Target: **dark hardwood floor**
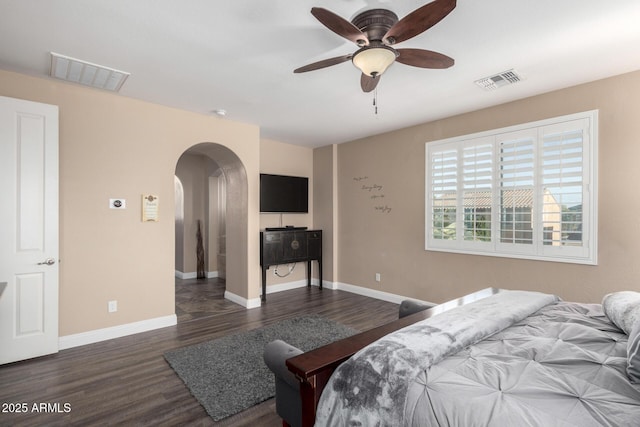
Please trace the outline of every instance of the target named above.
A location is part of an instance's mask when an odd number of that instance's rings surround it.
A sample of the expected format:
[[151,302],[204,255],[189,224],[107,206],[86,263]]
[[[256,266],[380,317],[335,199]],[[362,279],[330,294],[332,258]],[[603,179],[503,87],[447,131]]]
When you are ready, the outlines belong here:
[[[381,325],[397,318],[398,305],[340,291],[302,288],[268,295],[268,302],[259,308],[248,310],[223,298],[224,282],[216,279],[203,282],[176,280],[176,310],[179,320],[178,325],[62,351],[57,354],[11,364],[0,366],[0,426],[137,425],[162,426],[190,425],[199,426],[281,426],[281,421],[275,413],[274,399],[270,400],[215,424],[165,361],[162,355],[165,351],[202,342],[237,332],[261,327],[291,317],[312,313],[321,315],[363,331]],[[27,413],[11,413],[12,405],[26,403]],[[38,412],[33,409],[43,408],[47,411]]]
[[225,285],[224,279],[213,278],[204,280],[196,279],[187,279],[183,280],[175,278],[175,306],[178,323],[200,318],[223,314],[226,310],[237,310],[243,308],[224,299]]

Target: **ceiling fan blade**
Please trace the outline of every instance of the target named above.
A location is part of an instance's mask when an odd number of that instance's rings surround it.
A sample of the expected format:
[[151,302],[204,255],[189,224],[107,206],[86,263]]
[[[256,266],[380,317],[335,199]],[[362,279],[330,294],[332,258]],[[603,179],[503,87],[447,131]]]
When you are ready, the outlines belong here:
[[368,45],[369,42],[367,36],[357,27],[350,22],[330,11],[326,9],[317,7],[313,7],[311,10],[312,15],[328,28],[337,34],[355,43],[359,46],[363,46]]
[[315,70],[325,68],[330,66],[339,64],[347,61],[352,59],[353,54],[343,56],[331,58],[323,60],[295,69],[293,73],[301,73]]
[[380,80],[380,76],[372,77],[363,73],[361,75],[361,87],[363,91],[367,93],[373,91],[376,87],[378,83]]
[[383,39],[387,44],[394,44],[402,42],[422,33],[436,24],[449,14],[456,6],[456,0],[435,0],[415,10],[397,22],[388,30]]
[[454,65],[454,59],[437,52],[427,50],[406,48],[407,49],[396,49],[399,55],[396,59],[397,62],[416,67],[434,69],[443,69],[448,68]]

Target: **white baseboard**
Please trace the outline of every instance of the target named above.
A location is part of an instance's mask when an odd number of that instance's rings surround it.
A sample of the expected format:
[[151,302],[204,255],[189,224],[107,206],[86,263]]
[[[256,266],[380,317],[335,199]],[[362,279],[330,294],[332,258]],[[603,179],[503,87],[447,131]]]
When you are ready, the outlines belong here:
[[307,286],[307,282],[305,278],[305,280],[300,280],[296,281],[272,285],[268,285],[266,288],[267,295],[270,294],[290,290],[305,287]]
[[248,309],[257,308],[261,306],[261,299],[259,298],[247,299],[245,298],[225,290],[224,297],[225,298]]
[[[268,285],[266,289],[267,294],[275,293],[295,289],[305,287],[307,287],[307,279],[272,285]],[[323,288],[332,289],[336,289],[334,282],[323,281]],[[312,286],[319,286],[319,280],[316,278],[312,278],[311,283]]]
[[394,303],[400,304],[406,298],[399,295],[394,294],[386,292],[358,286],[340,282],[336,282],[336,289],[345,291],[381,300]]
[[172,315],[111,327],[75,334],[59,337],[59,349],[62,350],[103,341],[152,330],[175,325],[177,324],[177,316],[174,314]]
[[[323,280],[323,289],[327,289],[338,290],[338,286],[337,282],[335,282]],[[316,283],[318,282],[316,279]],[[313,285],[313,282],[312,283]]]
[[[183,272],[176,270],[175,271],[175,277],[181,279],[196,279],[197,277],[197,272]],[[209,278],[215,278],[219,277],[218,271],[211,271],[206,273],[206,277]]]
[[398,304],[407,299],[428,304],[435,304],[428,301],[425,301],[400,295],[372,289],[349,284],[339,282],[335,282],[333,289],[337,289],[373,298]]
[[175,271],[175,277],[181,279],[194,279],[197,277],[197,273],[195,272],[183,272],[176,270]]

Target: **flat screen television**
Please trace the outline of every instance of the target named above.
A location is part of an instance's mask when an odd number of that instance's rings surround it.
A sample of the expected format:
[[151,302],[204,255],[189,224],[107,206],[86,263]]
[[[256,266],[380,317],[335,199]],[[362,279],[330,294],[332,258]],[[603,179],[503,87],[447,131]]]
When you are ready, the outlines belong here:
[[301,177],[266,174],[260,174],[260,213],[308,213],[308,177]]

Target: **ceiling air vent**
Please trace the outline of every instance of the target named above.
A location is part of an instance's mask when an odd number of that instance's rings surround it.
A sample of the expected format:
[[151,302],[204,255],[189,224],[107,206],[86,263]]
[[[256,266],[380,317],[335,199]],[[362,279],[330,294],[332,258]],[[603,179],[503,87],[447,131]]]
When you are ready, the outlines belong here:
[[119,91],[130,73],[125,72],[94,64],[51,52],[51,66],[50,75],[56,78],[92,87],[116,92]]
[[524,79],[514,70],[512,69],[484,78],[475,81],[476,84],[482,88],[488,91],[497,89],[501,87],[519,82]]

